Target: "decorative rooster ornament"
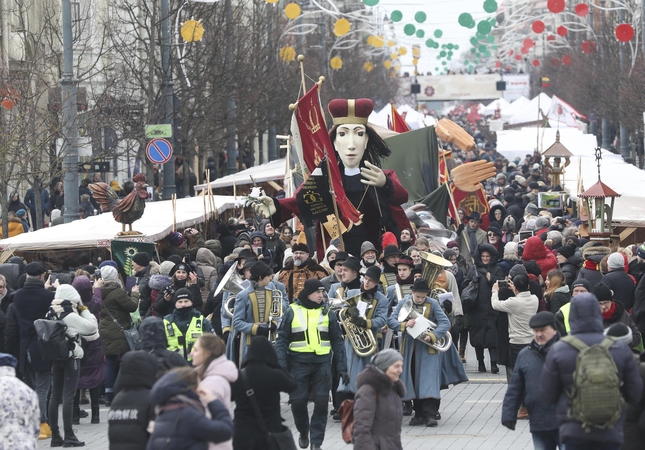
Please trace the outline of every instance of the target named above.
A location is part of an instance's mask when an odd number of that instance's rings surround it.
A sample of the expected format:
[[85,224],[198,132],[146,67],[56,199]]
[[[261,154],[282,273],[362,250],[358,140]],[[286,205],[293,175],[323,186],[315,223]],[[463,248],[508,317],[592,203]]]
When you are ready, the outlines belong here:
[[[141,174],[137,174],[132,179],[135,184],[134,189],[122,199],[119,199],[118,195],[108,184],[101,182],[89,184],[89,188],[93,191],[94,198],[100,203],[102,212],[112,212],[114,219],[122,224],[122,231],[118,235],[132,235],[141,233],[132,230],[132,223],[141,218],[144,212],[146,200],[149,196],[145,176]],[[126,224],[130,226],[127,233],[125,229]]]

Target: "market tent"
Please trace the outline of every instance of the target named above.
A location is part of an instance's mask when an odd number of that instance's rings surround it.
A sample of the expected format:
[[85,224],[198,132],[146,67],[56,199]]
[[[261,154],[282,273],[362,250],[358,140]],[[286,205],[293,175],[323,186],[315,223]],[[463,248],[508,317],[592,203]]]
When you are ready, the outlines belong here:
[[[24,251],[108,247],[117,234],[122,229],[122,225],[115,221],[111,213],[105,213],[69,223],[41,229],[34,232],[25,233],[0,241],[0,251],[12,250],[17,251]],[[133,238],[152,242],[161,240],[172,231],[173,223],[172,201],[147,202],[144,213],[141,219],[134,222],[133,229],[144,234]],[[205,214],[204,196],[187,198],[176,200],[176,228],[181,229],[203,222]],[[232,196],[213,196],[217,215],[234,206],[234,200]]]
[[524,109],[531,101],[527,98],[522,96],[517,99],[501,110],[501,120],[509,120],[513,116]]
[[[532,99],[529,103],[525,105],[515,114],[507,120],[509,124],[517,124],[535,122],[542,119],[547,116],[551,106],[551,99],[547,94],[541,93],[539,95]],[[540,110],[542,114],[538,114]]]
[[497,109],[502,110],[510,105],[510,103],[502,97],[498,99],[494,100],[484,107],[479,113],[486,116],[489,115],[493,115]]
[[[210,183],[212,189],[227,187],[235,185],[244,185],[263,182],[279,180],[284,180],[286,165],[286,158],[281,158],[261,165],[255,166],[233,174],[218,178]],[[206,184],[200,184],[195,186],[195,191],[200,191],[206,188]]]

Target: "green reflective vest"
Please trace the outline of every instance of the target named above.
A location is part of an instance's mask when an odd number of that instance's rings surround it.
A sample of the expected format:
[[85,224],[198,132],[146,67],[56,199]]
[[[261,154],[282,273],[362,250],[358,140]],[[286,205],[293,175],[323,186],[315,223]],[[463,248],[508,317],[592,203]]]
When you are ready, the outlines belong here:
[[203,326],[203,315],[198,317],[192,317],[191,321],[184,336],[181,331],[174,322],[170,322],[165,319],[163,321],[168,344],[168,350],[180,353],[182,352],[185,359],[190,362],[192,360],[190,354],[195,343],[203,333],[202,324]]
[[571,302],[569,302],[561,307],[560,310],[563,315],[565,329],[568,335],[570,332],[569,316],[570,312]]
[[289,345],[289,349],[294,352],[315,353],[318,355],[325,355],[330,353],[331,349],[331,345],[329,335],[329,318],[328,314],[323,314],[323,308],[309,309],[293,302],[290,306],[294,313],[293,319],[291,323],[291,341]]

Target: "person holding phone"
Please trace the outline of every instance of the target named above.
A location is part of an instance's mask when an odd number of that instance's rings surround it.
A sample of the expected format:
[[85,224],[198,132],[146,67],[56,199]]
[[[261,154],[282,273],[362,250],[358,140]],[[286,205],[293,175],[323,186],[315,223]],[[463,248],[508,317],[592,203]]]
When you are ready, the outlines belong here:
[[172,283],[172,289],[165,291],[162,298],[158,298],[153,307],[157,316],[163,317],[173,312],[174,308],[173,293],[182,288],[186,288],[191,292],[191,296],[193,300],[193,307],[201,312],[203,303],[201,293],[197,279],[197,275],[190,264],[182,262],[176,264],[169,273]]

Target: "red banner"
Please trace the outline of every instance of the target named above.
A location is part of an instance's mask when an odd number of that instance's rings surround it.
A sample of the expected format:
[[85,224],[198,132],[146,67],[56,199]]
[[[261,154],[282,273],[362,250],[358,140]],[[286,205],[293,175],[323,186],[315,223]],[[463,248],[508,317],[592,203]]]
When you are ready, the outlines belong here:
[[[467,215],[477,211],[481,216],[481,221],[480,228],[486,231],[490,222],[488,215],[490,208],[484,192],[483,188],[475,192],[465,192],[458,189],[451,182],[452,195],[454,200],[454,204],[457,209],[461,208],[465,210]],[[449,206],[449,214],[454,220],[457,216],[457,212],[451,203]]]
[[332,184],[341,217],[355,224],[359,224],[361,220],[360,214],[346,196],[336,158],[334,149],[328,134],[318,95],[318,85],[316,85],[300,99],[294,112],[294,117],[298,126],[304,160],[309,171],[313,172],[326,155],[329,161]]
[[391,121],[388,115],[388,127],[389,129],[399,133],[410,131],[409,127],[402,116],[398,112],[393,103],[391,103]]

